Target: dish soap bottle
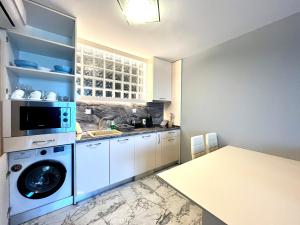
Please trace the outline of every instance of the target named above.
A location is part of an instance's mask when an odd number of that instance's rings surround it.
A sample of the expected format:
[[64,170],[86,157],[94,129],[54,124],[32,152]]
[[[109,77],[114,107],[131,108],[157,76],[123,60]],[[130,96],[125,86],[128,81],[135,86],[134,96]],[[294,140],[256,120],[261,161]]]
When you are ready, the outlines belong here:
[[113,119],[111,122],[111,127],[110,125],[111,130],[112,130],[116,129],[115,121]]

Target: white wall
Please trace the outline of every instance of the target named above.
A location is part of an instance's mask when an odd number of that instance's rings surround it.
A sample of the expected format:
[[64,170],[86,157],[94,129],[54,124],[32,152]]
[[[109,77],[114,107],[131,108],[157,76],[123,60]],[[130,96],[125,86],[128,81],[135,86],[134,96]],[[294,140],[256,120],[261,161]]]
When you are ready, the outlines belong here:
[[190,160],[190,137],[197,134],[216,131],[219,135],[221,145],[233,145],[290,158],[300,160],[300,13],[299,13],[247,34],[211,49],[203,53],[187,58],[183,60],[182,89],[182,154],[183,161]]
[[182,64],[182,60],[179,60],[173,63],[172,64],[172,79],[171,77],[172,83],[172,102],[170,103],[165,103],[164,108],[164,119],[170,120],[170,113],[173,113],[175,117],[174,120],[174,124],[180,126],[181,120],[181,80]]

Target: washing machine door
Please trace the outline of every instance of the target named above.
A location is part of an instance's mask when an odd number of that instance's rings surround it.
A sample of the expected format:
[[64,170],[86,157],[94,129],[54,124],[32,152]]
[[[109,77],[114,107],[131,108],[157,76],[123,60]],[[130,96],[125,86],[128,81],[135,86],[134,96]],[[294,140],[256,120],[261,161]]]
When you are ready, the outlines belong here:
[[25,197],[31,199],[41,199],[50,196],[60,189],[64,182],[66,177],[66,169],[63,164],[57,161],[51,160],[43,160],[32,164],[23,171],[20,176],[17,183],[18,189],[21,194]]

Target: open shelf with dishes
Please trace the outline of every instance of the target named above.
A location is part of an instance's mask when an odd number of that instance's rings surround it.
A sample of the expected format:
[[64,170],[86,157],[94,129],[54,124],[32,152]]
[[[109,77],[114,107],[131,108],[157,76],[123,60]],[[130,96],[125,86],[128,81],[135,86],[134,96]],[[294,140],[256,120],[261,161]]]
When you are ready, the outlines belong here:
[[15,66],[6,66],[7,70],[12,72],[18,76],[24,76],[33,78],[37,77],[42,78],[46,80],[50,80],[59,81],[59,80],[64,81],[74,81],[74,75],[65,73],[62,73],[50,71],[46,71],[28,68],[24,68]]
[[10,100],[16,90],[23,89],[27,97],[16,100],[26,100],[30,92],[38,91],[43,94],[53,92],[63,101],[75,101],[75,80],[74,71],[75,67],[76,23],[75,18],[69,16],[28,0],[24,0],[25,17],[23,18],[27,25],[14,30],[8,30],[5,34],[5,39],[3,63],[5,67],[3,79],[4,83],[4,93],[1,95],[6,99]]
[[[71,75],[67,75],[56,73],[37,71],[31,69],[27,69],[15,67],[7,67],[7,75],[8,73],[7,82],[7,87],[8,93],[6,99],[14,100],[33,100],[29,98],[30,94],[36,91],[41,92],[41,98],[38,99],[42,100],[49,92],[54,92],[57,96],[56,100],[61,101],[74,101],[74,79]],[[25,95],[16,99],[13,96],[16,90],[22,90]]]

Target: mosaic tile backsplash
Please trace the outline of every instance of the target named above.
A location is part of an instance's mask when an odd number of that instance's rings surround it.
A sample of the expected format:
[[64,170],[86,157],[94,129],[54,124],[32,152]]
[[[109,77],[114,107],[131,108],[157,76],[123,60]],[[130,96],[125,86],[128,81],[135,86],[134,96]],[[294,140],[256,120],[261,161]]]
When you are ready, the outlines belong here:
[[[77,122],[79,122],[83,131],[92,130],[98,129],[99,121],[103,128],[107,128],[107,121],[111,121],[114,120],[116,124],[129,124],[133,119],[137,122],[139,122],[148,115],[151,115],[153,120],[153,125],[160,124],[163,119],[163,115],[164,107],[163,103],[147,103],[147,105],[129,105],[111,104],[97,103],[77,102]],[[91,114],[88,115],[84,113],[86,109],[91,109]],[[136,109],[136,113],[132,113],[132,109]]]

